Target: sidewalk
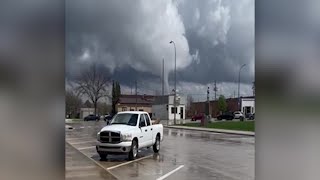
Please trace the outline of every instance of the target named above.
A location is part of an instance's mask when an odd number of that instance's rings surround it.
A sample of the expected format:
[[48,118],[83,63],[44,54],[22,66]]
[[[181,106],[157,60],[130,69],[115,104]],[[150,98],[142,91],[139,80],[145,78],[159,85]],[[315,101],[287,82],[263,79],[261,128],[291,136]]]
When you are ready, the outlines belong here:
[[164,125],[164,127],[168,128],[181,129],[190,130],[194,130],[210,132],[222,133],[231,134],[242,135],[251,136],[255,136],[255,133],[254,132],[244,131],[227,130],[221,129],[205,128],[195,127],[179,126],[172,126],[174,125],[168,126]]

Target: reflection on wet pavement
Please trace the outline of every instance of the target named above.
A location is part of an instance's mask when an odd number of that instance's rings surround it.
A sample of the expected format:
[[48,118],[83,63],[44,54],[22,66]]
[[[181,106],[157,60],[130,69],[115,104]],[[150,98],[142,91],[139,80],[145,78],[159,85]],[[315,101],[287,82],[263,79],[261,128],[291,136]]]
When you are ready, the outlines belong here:
[[[164,140],[161,144],[161,149],[159,154],[154,154],[152,148],[148,149],[142,149],[138,158],[145,158],[132,162],[128,162],[126,155],[114,156],[108,156],[107,161],[101,161],[95,149],[89,147],[94,147],[97,132],[105,125],[105,122],[82,122],[71,125],[76,129],[70,130],[66,130],[66,141],[97,162],[105,168],[109,168],[111,173],[119,179],[156,179],[164,175],[182,165],[185,166],[165,179],[221,179],[225,180],[246,179],[254,179],[254,137],[226,134],[214,133],[186,130],[169,129],[167,128],[164,129]],[[121,166],[122,163],[128,163],[123,165]]]
[[66,163],[66,179],[69,180],[75,180],[75,179],[79,180],[83,179],[100,180],[111,179],[109,180],[116,179],[113,176],[102,168],[98,166],[93,162],[89,160],[88,159],[88,158],[72,147],[67,143],[66,144],[66,157],[65,155]]

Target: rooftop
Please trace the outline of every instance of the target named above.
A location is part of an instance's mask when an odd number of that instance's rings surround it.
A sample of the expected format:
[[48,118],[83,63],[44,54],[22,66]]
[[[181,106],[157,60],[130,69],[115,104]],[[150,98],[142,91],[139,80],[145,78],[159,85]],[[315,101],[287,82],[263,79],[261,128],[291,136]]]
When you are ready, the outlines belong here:
[[154,102],[155,96],[149,95],[122,95],[121,94],[119,103],[122,104],[139,104],[150,105]]

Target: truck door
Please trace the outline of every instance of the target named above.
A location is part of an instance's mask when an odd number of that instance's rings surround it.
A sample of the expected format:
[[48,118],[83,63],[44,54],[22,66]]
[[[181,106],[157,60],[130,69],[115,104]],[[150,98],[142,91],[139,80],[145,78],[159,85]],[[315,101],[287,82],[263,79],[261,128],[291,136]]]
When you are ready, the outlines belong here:
[[147,129],[147,146],[149,146],[153,145],[153,141],[156,141],[154,140],[155,136],[153,139],[154,130],[152,125],[151,124],[149,116],[146,114],[144,114],[144,117],[146,121],[148,131]]
[[141,114],[140,117],[139,123],[139,127],[141,131],[141,133],[139,137],[139,147],[146,147],[148,144],[147,145],[148,141],[148,128],[143,114]]

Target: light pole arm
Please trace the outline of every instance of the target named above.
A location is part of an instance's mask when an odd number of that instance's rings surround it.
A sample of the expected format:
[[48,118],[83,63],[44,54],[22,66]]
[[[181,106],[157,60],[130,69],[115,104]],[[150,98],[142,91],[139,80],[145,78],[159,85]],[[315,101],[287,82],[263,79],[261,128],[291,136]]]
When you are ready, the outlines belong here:
[[238,80],[238,108],[241,112],[240,103],[240,75],[242,68],[246,66],[246,64],[244,64],[240,67],[239,71]]

